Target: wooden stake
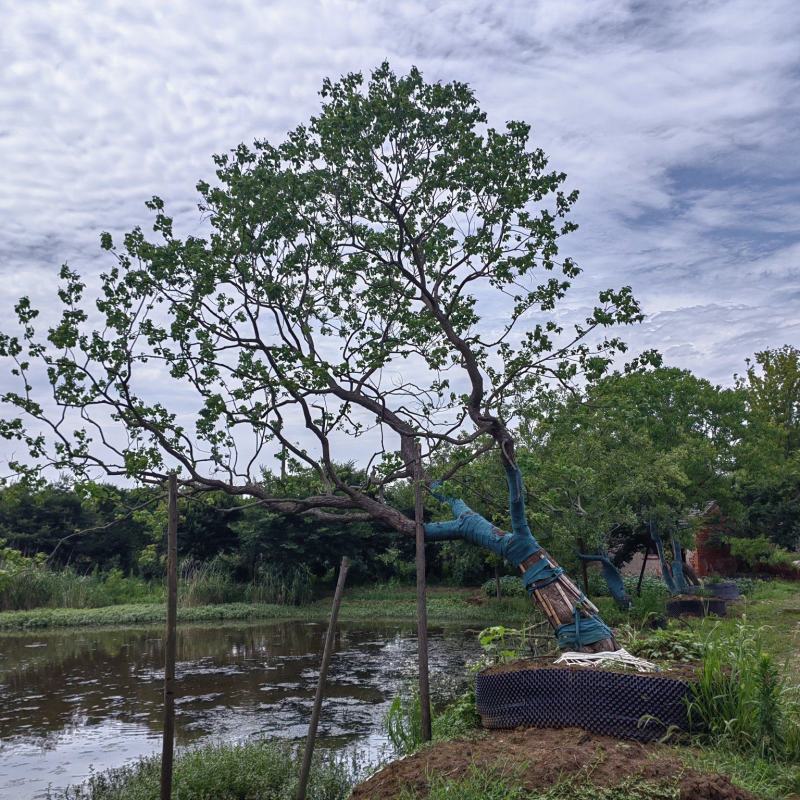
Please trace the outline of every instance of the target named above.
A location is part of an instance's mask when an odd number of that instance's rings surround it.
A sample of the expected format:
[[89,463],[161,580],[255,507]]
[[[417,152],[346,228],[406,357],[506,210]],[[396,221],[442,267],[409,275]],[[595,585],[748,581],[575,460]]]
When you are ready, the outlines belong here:
[[534,590],[534,593],[538,601],[545,611],[551,618],[551,624],[558,624],[560,621],[548,599],[547,598],[544,593],[538,590]]
[[[580,559],[581,565],[583,584],[583,590],[587,597],[589,593],[588,582],[588,571],[587,562],[582,559]],[[585,541],[582,538],[577,540],[581,553],[586,553]]]
[[432,737],[428,653],[428,637],[426,591],[426,569],[423,496],[422,490],[423,478],[421,450],[419,443],[415,442],[414,482],[415,494],[416,571],[417,596],[419,693],[421,708],[422,741],[431,741]]
[[565,603],[568,609],[572,609],[574,607],[574,603],[571,603],[564,590],[562,587],[559,579],[557,579],[552,583],[558,591]]
[[649,543],[645,550],[637,585],[637,596],[641,596],[641,588],[648,557],[650,552],[650,548]]
[[177,628],[177,535],[178,519],[177,496],[177,478],[173,472],[168,478],[167,570],[167,607],[164,686],[164,709],[160,793],[161,800],[171,800],[174,750],[175,722],[175,675]]
[[316,693],[309,728],[306,745],[301,766],[297,795],[297,800],[305,800],[307,787],[325,687],[328,669],[333,650],[336,624],[347,572],[349,568],[349,561],[348,557],[343,557],[335,590],[330,618],[325,640]]

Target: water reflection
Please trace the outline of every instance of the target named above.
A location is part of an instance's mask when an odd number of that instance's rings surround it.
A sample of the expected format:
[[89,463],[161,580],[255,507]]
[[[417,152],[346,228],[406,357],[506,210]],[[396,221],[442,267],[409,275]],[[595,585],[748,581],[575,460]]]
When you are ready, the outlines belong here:
[[[102,769],[157,750],[160,745],[163,647],[159,630],[63,631],[0,637],[0,800],[27,800],[41,796],[49,784],[59,787],[84,778],[91,768]],[[204,738],[239,739],[254,735],[288,738],[304,736],[314,694],[324,630],[322,623],[286,622],[271,624],[184,627],[179,633],[177,675],[180,692],[176,707],[176,741],[181,746]],[[414,672],[417,647],[412,627],[344,625],[337,630],[336,653],[330,667],[326,705],[319,729],[323,745],[338,746],[355,741],[373,750],[383,744],[381,721],[392,695]],[[456,629],[431,631],[431,670],[456,673],[476,651],[475,637]]]

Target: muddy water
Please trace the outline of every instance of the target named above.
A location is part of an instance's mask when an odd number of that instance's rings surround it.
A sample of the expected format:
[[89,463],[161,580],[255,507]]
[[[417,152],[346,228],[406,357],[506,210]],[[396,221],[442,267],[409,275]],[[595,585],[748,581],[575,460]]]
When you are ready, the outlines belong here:
[[[158,629],[58,631],[0,637],[0,800],[31,800],[45,796],[49,785],[55,789],[82,781],[91,771],[117,766],[160,749],[163,651]],[[321,623],[283,622],[279,623],[183,627],[178,640],[177,744],[185,745],[205,739],[240,740],[253,735],[294,739],[305,734],[316,682],[324,629]],[[331,747],[358,746],[368,759],[386,745],[381,722],[392,696],[415,673],[416,641],[412,626],[367,626],[341,624],[328,681],[327,700],[320,728],[321,745]],[[475,636],[460,629],[431,630],[431,671],[456,675],[477,650]]]

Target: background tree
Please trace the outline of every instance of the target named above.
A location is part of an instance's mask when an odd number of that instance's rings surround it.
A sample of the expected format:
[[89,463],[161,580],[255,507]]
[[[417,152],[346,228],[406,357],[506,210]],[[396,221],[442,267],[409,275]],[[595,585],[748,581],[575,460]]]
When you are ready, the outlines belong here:
[[800,542],[800,350],[787,345],[782,348],[755,353],[754,362],[748,361],[747,374],[737,379],[737,385],[743,393],[747,406],[747,423],[737,455],[737,488],[742,504],[746,508],[745,527],[750,534],[766,536],[781,546],[796,550]]
[[[27,444],[31,457],[10,466],[31,479],[46,465],[84,477],[98,473],[157,485],[177,469],[185,493],[216,491],[255,498],[269,511],[305,515],[319,522],[373,522],[413,535],[413,520],[385,500],[388,487],[410,477],[416,438],[429,465],[447,448],[455,458],[444,479],[480,453],[494,449],[508,479],[510,530],[508,535],[441,492],[456,518],[425,526],[431,539],[466,538],[504,556],[519,570],[566,646],[614,647],[610,633],[532,536],[527,522],[511,424],[517,407],[547,380],[567,384],[601,377],[624,344],[605,330],[642,319],[629,287],[604,291],[580,321],[567,328],[556,310],[580,269],[559,251],[558,239],[576,227],[567,217],[578,193],[564,190],[565,174],[549,169],[543,151],[528,148],[529,126],[517,121],[492,129],[469,87],[461,83],[429,84],[416,69],[397,77],[385,63],[366,82],[357,73],[323,83],[321,111],[275,146],[263,140],[216,157],[216,181],[198,183],[207,235],[179,238],[160,198],[152,198],[155,241],[136,228],[118,245],[105,233],[101,244],[113,259],[92,307],[79,274],[65,266],[61,272],[62,317],[42,338],[36,330],[37,312],[25,297],[15,306],[22,333],[1,336],[0,347],[21,385],[1,398],[20,413],[0,426],[3,436]],[[321,490],[288,498],[273,493],[261,480],[261,465],[278,451],[315,471]],[[357,438],[364,480],[342,474],[334,455]]]
[[577,549],[581,541],[592,556],[598,557],[620,605],[627,605],[621,580],[614,568],[628,561],[634,552],[649,544],[651,523],[669,539],[676,535],[674,549],[680,550],[680,537],[692,533],[683,523],[689,511],[714,498],[731,516],[738,509],[731,493],[735,447],[742,428],[744,410],[739,393],[714,386],[688,372],[670,367],[607,376],[580,393],[560,391],[529,409],[520,439],[520,461],[531,478],[528,484],[542,511],[537,523],[554,541],[553,548],[562,556],[564,549]]

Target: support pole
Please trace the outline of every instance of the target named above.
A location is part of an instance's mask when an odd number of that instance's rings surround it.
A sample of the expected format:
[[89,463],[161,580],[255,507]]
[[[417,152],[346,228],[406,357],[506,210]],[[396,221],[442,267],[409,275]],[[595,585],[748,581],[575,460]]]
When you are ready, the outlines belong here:
[[305,800],[312,759],[329,665],[334,645],[335,631],[337,619],[346,577],[350,562],[347,557],[343,557],[335,590],[330,618],[325,640],[318,682],[300,774],[297,793],[297,800]]
[[[584,594],[588,597],[589,591],[588,570],[587,563],[581,558],[581,564],[583,587]],[[579,548],[581,553],[587,553],[585,542],[581,537],[578,541]]]
[[416,564],[418,635],[418,655],[419,693],[421,713],[422,741],[431,741],[432,737],[428,653],[428,637],[426,591],[426,569],[423,494],[423,474],[420,444],[416,441],[415,446],[414,479],[415,499]]
[[172,781],[174,750],[175,722],[175,674],[177,631],[177,536],[178,518],[177,495],[177,477],[173,472],[168,478],[167,573],[167,607],[164,686],[164,712],[161,767],[160,796],[161,800],[170,800],[172,793]]
[[637,586],[637,596],[641,597],[641,590],[643,578],[648,558],[650,552],[650,548],[649,543],[645,549],[643,557],[642,565],[639,576]]

